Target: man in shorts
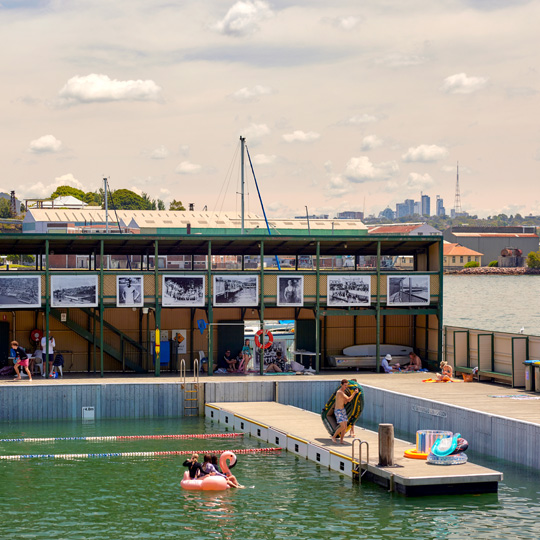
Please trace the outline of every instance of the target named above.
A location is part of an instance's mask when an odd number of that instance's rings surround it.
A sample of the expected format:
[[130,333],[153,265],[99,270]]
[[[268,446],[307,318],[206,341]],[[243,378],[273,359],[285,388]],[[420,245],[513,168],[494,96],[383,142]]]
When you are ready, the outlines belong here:
[[340,436],[340,443],[344,445],[344,436],[347,429],[347,425],[348,419],[345,405],[354,399],[359,390],[356,388],[352,395],[348,396],[346,392],[349,381],[346,379],[341,379],[341,385],[336,394],[334,409],[334,414],[339,425],[336,431],[332,437],[332,442],[337,443],[337,437]]

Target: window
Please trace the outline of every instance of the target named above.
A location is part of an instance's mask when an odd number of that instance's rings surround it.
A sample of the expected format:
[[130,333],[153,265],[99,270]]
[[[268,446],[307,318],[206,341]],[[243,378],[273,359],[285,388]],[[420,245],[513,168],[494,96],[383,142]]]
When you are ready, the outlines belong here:
[[471,262],[471,256],[468,256],[468,262]]
[[463,256],[460,256],[460,263],[463,263],[464,261],[464,260]]
[[452,262],[455,263],[456,261],[456,259],[454,255],[452,258]]
[[445,255],[444,260],[445,265],[447,262],[447,258]]

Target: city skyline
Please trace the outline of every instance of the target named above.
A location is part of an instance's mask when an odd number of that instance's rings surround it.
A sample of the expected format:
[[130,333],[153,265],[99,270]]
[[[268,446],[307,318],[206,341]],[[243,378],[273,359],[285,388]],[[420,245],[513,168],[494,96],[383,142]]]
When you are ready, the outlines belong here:
[[[57,186],[67,184],[90,192],[101,188],[103,176],[109,178],[111,189],[126,188],[169,203],[174,199],[212,211],[240,209],[238,175],[231,173],[240,134],[246,138],[267,212],[270,217],[306,215],[335,215],[349,210],[374,214],[423,192],[439,195],[446,203],[446,215],[453,209],[457,161],[459,165],[462,211],[481,217],[499,214],[540,215],[540,199],[534,190],[540,170],[540,138],[533,113],[539,94],[537,31],[540,4],[530,1],[455,0],[437,5],[426,0],[374,2],[273,1],[251,0],[149,5],[140,1],[76,3],[44,0],[1,0],[0,13],[6,53],[2,59],[2,176],[0,192],[15,190],[18,199],[48,197]],[[246,190],[246,210],[262,213],[251,179]]]

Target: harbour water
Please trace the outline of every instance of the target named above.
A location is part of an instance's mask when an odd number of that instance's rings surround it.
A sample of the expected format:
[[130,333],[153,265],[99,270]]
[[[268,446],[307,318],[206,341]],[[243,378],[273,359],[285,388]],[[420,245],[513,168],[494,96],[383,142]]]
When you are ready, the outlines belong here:
[[[18,540],[25,538],[82,540],[169,539],[289,539],[304,540],[333,538],[339,540],[355,538],[370,540],[397,538],[408,540],[448,539],[535,540],[540,536],[540,523],[536,514],[540,504],[539,473],[501,462],[473,460],[505,472],[499,494],[408,498],[390,493],[372,484],[354,485],[351,479],[287,452],[276,454],[241,455],[233,472],[246,489],[221,492],[185,492],[180,487],[184,456],[61,459],[0,460],[0,475],[4,494],[0,535],[2,539]],[[80,422],[28,423],[21,426],[0,424],[1,438],[196,433],[217,433],[223,428],[198,418],[194,419],[130,420],[102,421],[87,425]],[[253,447],[266,446],[262,441],[246,437],[242,439],[172,440],[130,440],[119,442],[68,441],[33,443],[0,443],[1,454],[163,451]]]
[[540,311],[539,307],[540,291],[540,275],[509,276],[495,275],[445,275],[443,285],[444,289],[443,308],[443,324],[451,326],[458,326],[476,329],[517,333],[524,327],[524,334],[535,335],[540,335]]

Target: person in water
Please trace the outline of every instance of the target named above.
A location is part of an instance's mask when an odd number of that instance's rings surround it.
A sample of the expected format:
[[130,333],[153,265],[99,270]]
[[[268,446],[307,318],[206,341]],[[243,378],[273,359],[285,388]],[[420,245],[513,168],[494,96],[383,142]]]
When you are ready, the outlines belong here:
[[339,425],[332,438],[333,443],[337,443],[337,437],[340,436],[340,443],[342,444],[347,427],[348,419],[345,405],[354,399],[354,398],[359,391],[357,387],[350,396],[346,394],[349,381],[346,379],[341,379],[341,385],[336,394],[334,409],[334,414]]
[[212,459],[210,455],[205,454],[203,460],[203,464],[202,469],[206,475],[216,475],[221,476],[225,478],[228,486],[236,488],[242,487],[236,480],[236,478],[231,474],[229,475],[219,472],[216,468],[212,463]]
[[196,479],[194,478],[205,476],[206,474],[203,469],[202,465],[198,461],[198,454],[193,454],[190,460],[186,460],[183,464],[184,467],[188,467],[189,473],[191,479]]

